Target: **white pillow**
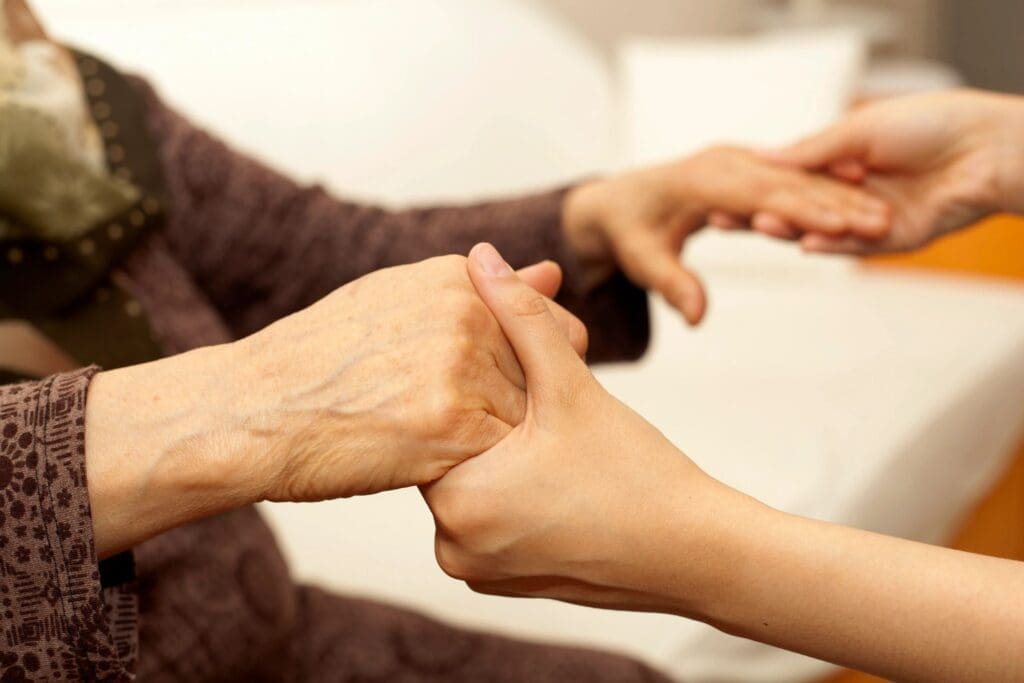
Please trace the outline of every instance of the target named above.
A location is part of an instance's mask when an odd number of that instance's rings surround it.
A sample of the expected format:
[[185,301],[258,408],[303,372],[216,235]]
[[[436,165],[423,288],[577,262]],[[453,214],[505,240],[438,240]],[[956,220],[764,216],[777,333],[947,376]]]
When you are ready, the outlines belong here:
[[676,155],[690,153],[715,143],[726,142],[765,146],[782,144],[797,136],[807,134],[831,122],[846,108],[860,75],[865,54],[864,40],[848,30],[787,34],[775,34],[743,39],[702,39],[682,41],[628,41],[618,54],[623,81],[628,163],[638,164],[661,160]]

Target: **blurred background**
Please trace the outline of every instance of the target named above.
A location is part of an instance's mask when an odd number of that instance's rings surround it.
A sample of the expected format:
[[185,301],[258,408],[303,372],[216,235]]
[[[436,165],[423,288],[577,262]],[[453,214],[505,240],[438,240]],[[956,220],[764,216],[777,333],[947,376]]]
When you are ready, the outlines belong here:
[[[53,34],[149,78],[173,104],[238,147],[294,175],[342,194],[393,205],[468,200],[555,185],[616,168],[682,155],[719,141],[776,146],[822,127],[862,100],[966,84],[1024,94],[1024,55],[1019,48],[1024,6],[1019,0],[717,0],[35,0]],[[640,364],[600,368],[597,376],[715,476],[784,510],[912,538],[1024,559],[1024,401],[1024,225],[1003,216],[914,257],[867,262],[804,256],[788,246],[747,235],[701,233],[684,254],[707,281],[712,304],[706,323],[693,331],[655,300],[653,349]],[[863,680],[827,664],[723,635],[702,625],[667,616],[603,612],[542,601],[518,601],[475,595],[437,570],[432,557],[432,523],[416,491],[313,505],[264,506],[298,576],[339,590],[396,601],[462,624],[528,637],[588,644],[635,654],[690,682]]]

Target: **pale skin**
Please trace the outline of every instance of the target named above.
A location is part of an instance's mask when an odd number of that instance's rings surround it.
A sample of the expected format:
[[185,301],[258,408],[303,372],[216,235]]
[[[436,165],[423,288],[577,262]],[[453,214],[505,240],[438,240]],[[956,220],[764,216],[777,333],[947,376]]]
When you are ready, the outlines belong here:
[[[772,509],[711,479],[640,417],[606,393],[566,349],[548,318],[490,248],[482,245],[471,254],[470,271],[475,285],[512,342],[527,379],[527,418],[500,445],[456,468],[423,491],[437,521],[437,556],[442,568],[479,591],[503,595],[552,598],[608,608],[660,611],[702,620],[723,630],[900,681],[1024,681],[1024,564],[950,550],[796,517]],[[996,211],[1024,213],[1024,99],[959,90],[884,102],[860,111],[822,133],[769,156],[781,163],[824,171],[885,195],[893,209],[892,230],[881,240],[809,234],[774,217],[766,230],[763,213],[752,218],[756,230],[772,234],[781,226],[809,250],[856,253],[911,249]],[[734,225],[727,214],[712,218]]]
[[[755,215],[752,219],[753,229],[775,236],[799,240],[806,251],[830,253],[865,254],[911,250],[996,212],[1024,213],[1024,98],[970,90],[956,90],[885,100],[858,109],[832,127],[787,148],[763,153],[764,157],[790,167],[829,173],[886,200],[892,210],[890,231],[879,240],[851,234],[837,236],[809,233],[777,216]],[[710,217],[711,223],[726,228],[734,227],[738,220],[719,210]]]
[[442,569],[479,591],[498,595],[552,598],[596,607],[663,612],[705,621],[725,631],[894,679],[913,681],[1024,681],[1024,564],[945,549],[789,515],[770,508],[712,479],[643,419],[604,390],[576,354],[541,298],[517,278],[491,246],[479,244],[470,255],[469,276],[515,349],[527,381],[526,418],[492,449],[453,468],[443,479],[422,489],[437,522],[436,553]]

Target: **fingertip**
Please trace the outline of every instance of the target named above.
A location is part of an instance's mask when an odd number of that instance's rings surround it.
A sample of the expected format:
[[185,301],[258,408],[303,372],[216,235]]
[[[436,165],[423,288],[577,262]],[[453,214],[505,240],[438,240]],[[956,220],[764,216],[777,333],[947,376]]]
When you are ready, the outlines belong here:
[[545,296],[554,299],[561,287],[563,279],[563,273],[561,268],[555,261],[545,260],[519,269],[516,273],[520,280],[524,282],[532,288]]
[[469,261],[479,268],[480,272],[484,275],[491,277],[495,277],[513,273],[512,269],[492,244],[486,242],[482,242],[474,246],[471,250],[468,257]]
[[751,223],[754,230],[769,237],[786,240],[791,240],[796,238],[800,233],[793,228],[783,219],[775,214],[766,212],[758,212],[752,219]]
[[683,287],[670,303],[680,312],[689,325],[693,326],[699,324],[706,312],[706,295],[702,286],[695,281]]
[[822,249],[824,240],[820,235],[812,234],[806,234],[800,240],[800,246],[802,250],[808,253],[819,253]]
[[724,230],[734,230],[740,227],[738,222],[730,214],[720,211],[713,211],[708,214],[707,221],[709,225]]
[[705,308],[703,304],[688,303],[683,310],[683,315],[685,319],[690,326],[696,326],[702,321],[705,313]]

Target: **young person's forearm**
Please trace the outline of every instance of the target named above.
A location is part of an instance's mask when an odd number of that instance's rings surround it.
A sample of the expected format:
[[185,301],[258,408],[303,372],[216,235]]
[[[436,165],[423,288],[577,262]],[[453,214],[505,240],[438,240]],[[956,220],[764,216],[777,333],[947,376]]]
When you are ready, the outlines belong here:
[[171,528],[253,502],[256,492],[248,485],[253,473],[239,470],[245,458],[236,457],[248,447],[249,435],[226,417],[232,402],[233,346],[215,346],[142,365],[99,373],[90,384],[86,412],[86,467],[97,554],[101,558],[112,555]]
[[[705,592],[699,599],[681,590],[670,610],[709,622],[724,631],[897,680],[942,681],[1024,681],[1024,564],[965,553],[783,514],[734,492],[724,495],[722,514],[713,519],[706,550],[713,556],[699,563],[715,574],[691,583]],[[679,557],[679,575],[685,574],[681,564],[694,562],[693,557]]]

